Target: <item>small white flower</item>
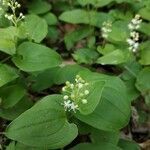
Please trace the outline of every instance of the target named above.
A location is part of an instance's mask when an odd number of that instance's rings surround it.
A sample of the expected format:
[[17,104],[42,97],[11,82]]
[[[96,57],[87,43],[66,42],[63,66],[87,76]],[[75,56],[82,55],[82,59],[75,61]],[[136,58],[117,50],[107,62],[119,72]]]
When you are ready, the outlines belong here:
[[69,108],[70,110],[70,108],[72,104],[70,100],[66,101],[63,101],[65,102],[61,105],[65,105],[64,106],[66,112]]
[[25,19],[25,16],[23,14],[22,19]]
[[76,110],[80,109],[79,108],[78,105],[73,102],[72,101],[70,108],[70,110],[74,111],[76,114]]
[[76,78],[79,79],[81,77],[78,75],[76,75]]
[[70,84],[70,88],[73,89],[74,88],[74,84]]
[[66,87],[63,87],[62,90],[64,93],[66,91]]
[[87,100],[86,99],[82,99],[82,103],[85,104],[87,104]]
[[11,21],[13,19],[13,15],[11,15],[6,18],[9,18],[7,19]]
[[128,28],[131,30],[135,29],[134,28],[134,26],[130,23],[129,25],[128,23]]
[[105,32],[107,32],[107,28],[106,27],[102,27],[102,31]]
[[85,95],[88,95],[89,93],[88,89],[87,91],[86,89],[84,92]]
[[104,39],[108,38],[108,34],[103,34],[103,36],[102,34],[103,38],[106,38]]
[[106,39],[108,38],[108,34],[112,31],[111,26],[112,26],[111,22],[104,22],[103,25],[102,30],[101,28],[102,32],[102,37]]
[[70,82],[68,81],[66,81],[66,85],[69,86],[70,86]]
[[129,45],[133,45],[134,43],[135,42],[131,39],[127,39],[127,41]]
[[8,14],[5,14],[5,18],[8,18]]
[[139,29],[140,27],[140,25],[136,25],[135,28],[135,29]]
[[138,21],[139,20],[141,16],[138,14],[136,14],[135,17]]
[[23,13],[20,13],[21,18],[23,15]]
[[6,4],[9,6],[11,6],[11,3],[9,2]]
[[130,36],[136,41],[140,40],[139,39],[139,34],[140,33],[134,31],[130,32]]
[[132,46],[136,49],[139,47],[139,43],[136,43]]
[[22,6],[19,4],[16,6],[19,8]]
[[136,48],[132,48],[132,52],[135,52],[133,53],[137,52],[137,49]]
[[78,82],[78,79],[76,77],[75,82]]
[[11,15],[7,15],[6,13],[5,17],[9,20],[16,26],[18,25],[18,21],[19,22],[26,17],[22,14],[24,13],[20,13],[18,17],[16,14],[16,11],[17,13],[16,9],[21,7],[21,5],[15,0],[3,0],[2,3],[3,6],[9,7],[12,12],[12,14]]
[[81,83],[80,84],[79,82],[78,87],[80,90],[83,86],[83,84]]
[[142,21],[142,19],[140,19],[140,15],[138,14],[136,15],[135,16],[128,25],[128,28],[132,31],[136,29],[139,29],[140,27],[140,25]]
[[66,95],[62,98],[65,100],[66,100],[70,97],[67,95]]

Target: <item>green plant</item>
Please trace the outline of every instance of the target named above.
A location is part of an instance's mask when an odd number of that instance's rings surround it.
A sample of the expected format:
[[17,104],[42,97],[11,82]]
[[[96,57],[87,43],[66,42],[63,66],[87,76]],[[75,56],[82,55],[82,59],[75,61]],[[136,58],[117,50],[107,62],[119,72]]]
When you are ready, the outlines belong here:
[[[144,125],[150,121],[149,117],[150,95],[150,52],[149,48],[150,30],[150,4],[149,0],[65,0],[50,1],[46,0],[22,0],[18,1],[14,0],[0,0],[0,95],[0,116],[2,121],[0,129],[0,149],[13,150],[20,150],[33,149],[38,150],[61,149],[114,150],[139,150],[141,146],[137,143],[143,142],[135,138],[133,124]],[[128,140],[125,130],[128,129],[131,136]]]

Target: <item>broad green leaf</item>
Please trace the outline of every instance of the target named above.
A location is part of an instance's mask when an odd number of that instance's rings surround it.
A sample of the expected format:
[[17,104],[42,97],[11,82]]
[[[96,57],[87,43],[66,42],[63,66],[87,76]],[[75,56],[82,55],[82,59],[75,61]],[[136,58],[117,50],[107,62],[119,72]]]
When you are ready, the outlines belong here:
[[147,7],[140,9],[139,13],[142,17],[143,18],[150,21],[150,12],[149,14],[150,10],[150,6],[149,8]]
[[87,38],[87,47],[91,49],[94,49],[95,47],[96,41],[96,37],[93,35]]
[[48,149],[54,149],[61,148],[67,145],[76,137],[78,133],[77,128],[75,124],[70,124],[67,120],[65,112],[63,107],[61,104],[63,97],[59,95],[52,95],[44,98],[36,104],[33,107],[22,114],[9,125],[5,133],[5,135],[9,138],[24,144],[27,145],[39,148]]
[[27,39],[29,35],[28,36],[29,33],[27,31],[27,27],[25,25],[27,24],[25,22],[21,22],[17,29],[17,33],[18,31],[17,35],[19,39]]
[[119,130],[125,126],[128,123],[130,115],[130,100],[128,99],[127,90],[124,84],[119,78],[115,77],[107,76],[102,74],[86,72],[82,72],[81,75],[81,76],[87,81],[93,82],[92,81],[96,82],[105,81],[105,85],[103,90],[101,99],[100,99],[99,103],[93,113],[92,113],[88,115],[82,115],[78,113],[74,115],[78,118],[78,119],[98,129],[108,131],[115,131]]
[[126,62],[127,58],[126,53],[121,50],[116,50],[114,51],[109,53],[99,58],[98,58],[97,62],[98,64],[107,65],[105,64],[115,65],[120,64]]
[[5,10],[1,10],[3,11],[0,11],[1,15],[0,13],[0,21],[1,19],[0,24],[1,27],[6,27],[10,26],[10,22],[6,17],[5,19],[4,13],[5,15]]
[[41,148],[33,147],[27,146],[19,143],[17,144],[16,145],[15,150],[44,150]]
[[145,49],[140,52],[140,57],[141,57],[139,62],[141,63],[139,64],[146,65],[150,65],[150,58],[149,60],[150,56],[150,52],[149,48],[147,49]]
[[127,87],[128,92],[128,96],[129,95],[131,100],[133,101],[137,99],[140,95],[140,93],[135,86],[135,79],[131,78],[130,80],[126,81],[126,83],[125,83]]
[[127,90],[129,99],[133,101],[133,100],[137,99],[137,98],[140,94],[140,93],[135,86],[136,78],[138,74],[142,68],[142,66],[138,63],[133,61],[131,62],[127,62],[129,63],[125,64],[123,70],[124,68],[124,72],[121,74],[120,78],[121,76],[121,78],[125,83],[127,87]]
[[149,107],[150,105],[150,92],[147,94],[146,94],[144,98],[145,98],[145,102]]
[[85,24],[90,24],[89,17],[89,15],[87,11],[79,9],[75,10],[73,10],[64,12],[60,15],[59,19],[66,22],[74,24],[84,23]]
[[89,89],[89,94],[86,98],[88,103],[86,104],[79,103],[78,106],[79,104],[79,112],[80,110],[81,114],[88,115],[86,114],[91,114],[95,109],[100,102],[104,88],[105,88],[105,81],[101,81],[99,82],[89,82],[89,86],[88,91]]
[[89,70],[81,66],[74,64],[76,65],[67,65],[58,69],[55,73],[54,76],[54,80],[55,84],[63,84],[67,81],[73,82],[77,74],[78,76],[79,72],[84,71],[85,71]]
[[124,71],[123,75],[124,73],[123,78],[125,80],[127,80],[133,77],[136,78],[137,78],[138,73],[141,71],[142,67],[138,62],[131,60],[133,61],[130,61],[125,64],[124,64],[123,68],[124,66]]
[[47,39],[48,37],[51,42],[56,42],[57,40],[58,39],[59,39],[60,32],[58,28],[54,26],[50,26],[48,29]]
[[110,53],[116,50],[115,46],[111,44],[106,44],[104,47],[100,46],[97,47],[97,51],[102,54],[105,55]]
[[7,39],[12,39],[10,40],[14,41],[16,36],[17,36],[17,29],[15,27],[11,26],[6,28],[1,28],[0,31],[1,32],[0,37],[0,38],[4,39],[2,38]]
[[25,25],[24,23],[26,31],[28,35],[28,38],[35,41],[35,42],[40,43],[46,36],[48,32],[48,26],[45,20],[35,15],[28,15],[25,19]]
[[140,55],[140,58],[139,63],[143,65],[149,65],[150,63],[150,59],[149,58],[150,54],[149,50],[150,40],[149,42],[148,40],[140,44],[140,53],[139,51]]
[[61,64],[61,59],[60,55],[53,50],[45,46],[38,44],[37,44],[30,42],[24,42],[18,47],[17,51],[17,55],[14,56],[13,59],[12,59],[16,66],[20,69],[27,72],[39,71],[54,67],[55,67]]
[[57,70],[61,68],[59,67],[53,67],[55,68],[51,68],[41,72],[33,73],[29,78],[29,79],[31,82],[32,84],[33,82],[32,87],[31,85],[33,91],[38,91],[38,92],[46,89],[51,87],[55,82],[54,81],[56,73]]
[[141,25],[141,28],[140,26],[139,31],[147,35],[148,36],[150,36],[150,24],[148,23],[143,22]]
[[115,0],[78,0],[79,4],[81,4],[83,6],[90,4],[91,4],[96,7],[101,7],[105,6],[114,1]]
[[82,48],[80,49],[76,49],[78,50],[74,52],[76,53],[73,54],[74,59],[79,63],[91,64],[95,62],[98,57],[98,53],[93,49],[86,48]]
[[14,120],[16,118],[25,111],[30,108],[33,104],[29,98],[25,97],[21,99],[16,105],[12,107],[7,109],[1,108],[0,111],[0,117],[5,119],[8,120]]
[[18,75],[15,69],[9,66],[4,64],[0,64],[0,87],[8,83],[9,82],[10,82],[16,79],[17,77],[18,79]]
[[11,55],[15,54],[16,49],[15,44],[15,42],[14,42],[9,39],[0,39],[0,50],[6,53]]
[[82,149],[90,150],[122,150],[120,148],[115,145],[105,142],[99,142],[99,144],[84,143],[79,144],[76,146],[70,149],[73,150],[84,150]]
[[2,104],[1,104],[3,108],[7,109],[14,106],[16,104],[24,97],[26,91],[25,90],[21,85],[17,84],[16,85],[12,85],[4,87],[1,89],[0,90],[0,96],[2,100]]
[[145,68],[138,74],[136,84],[137,89],[140,91],[145,98],[145,102],[149,105],[150,105],[150,67],[147,67]]
[[109,14],[113,16],[116,20],[123,20],[127,21],[128,19],[129,23],[133,17],[133,15],[131,11],[130,10],[126,10],[126,13],[124,13],[124,10],[118,9],[111,9],[109,12]]
[[129,37],[128,22],[124,21],[117,21],[113,23],[112,26],[112,32],[109,33],[108,38],[109,41],[114,42],[116,43],[117,41],[117,43],[120,42],[126,43],[127,38]]
[[[91,134],[91,130],[94,129],[89,125],[83,122],[82,122],[79,120],[75,118],[74,121],[74,122],[77,126],[79,131],[78,130],[80,136],[81,135],[87,135]],[[91,141],[92,141],[92,140],[91,139]]]
[[29,3],[28,4],[29,13],[34,14],[42,14],[48,12],[51,8],[50,2],[49,4],[48,2],[41,0],[33,0]]
[[65,35],[64,41],[68,50],[71,50],[69,49],[73,48],[74,45],[81,40],[89,36],[94,32],[93,28],[85,27],[81,27],[77,29],[72,32],[70,32]]
[[140,89],[140,91],[145,93],[150,92],[150,67],[147,67],[145,68],[141,71],[140,72],[137,77],[136,86],[138,89],[139,91]]
[[11,55],[15,54],[16,50],[16,39],[15,39],[17,36],[17,32],[15,27],[9,27],[7,28],[1,28],[0,31],[0,51],[4,52]]
[[145,68],[138,74],[136,84],[137,89],[141,92],[145,99],[146,104],[150,106],[150,83],[149,85],[150,81],[150,67],[146,67],[148,68]]
[[133,141],[125,140],[121,139],[119,142],[118,146],[122,148],[124,150],[141,150],[140,146],[136,143]]
[[105,142],[110,143],[116,145],[117,145],[117,144],[119,140],[119,135],[120,137],[119,132],[111,132],[100,130],[95,129],[93,128],[90,136],[93,143],[97,143],[98,144],[100,142]]
[[85,70],[87,69],[78,65],[67,65],[62,67],[57,67],[49,69],[46,70],[35,74],[35,73],[29,78],[32,83],[33,81],[32,89],[33,87],[33,90],[37,91],[41,91],[46,89],[50,87],[54,84],[61,85],[59,84],[63,84],[67,81],[71,81],[72,83],[75,77],[80,71]]
[[6,148],[6,150],[15,150],[15,142],[11,142]]
[[111,21],[114,19],[108,15],[108,14],[100,12],[92,11],[88,11],[80,9],[74,9],[76,10],[67,11],[61,14],[59,18],[61,20],[69,23],[76,24],[87,24],[98,27],[101,27],[104,21],[109,21],[107,20]]
[[15,145],[15,142],[11,142],[6,148],[6,150],[42,150],[44,149],[33,147],[32,147],[25,145],[22,144],[17,142]]
[[43,16],[43,17],[46,21],[48,25],[56,25],[58,22],[57,17],[52,13],[48,13]]

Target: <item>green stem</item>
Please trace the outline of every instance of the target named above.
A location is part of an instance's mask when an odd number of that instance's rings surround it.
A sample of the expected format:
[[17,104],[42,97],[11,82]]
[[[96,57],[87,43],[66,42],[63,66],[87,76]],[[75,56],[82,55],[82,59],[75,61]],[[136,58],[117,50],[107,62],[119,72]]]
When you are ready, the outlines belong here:
[[12,57],[10,56],[6,58],[1,61],[0,63],[4,63],[10,59]]

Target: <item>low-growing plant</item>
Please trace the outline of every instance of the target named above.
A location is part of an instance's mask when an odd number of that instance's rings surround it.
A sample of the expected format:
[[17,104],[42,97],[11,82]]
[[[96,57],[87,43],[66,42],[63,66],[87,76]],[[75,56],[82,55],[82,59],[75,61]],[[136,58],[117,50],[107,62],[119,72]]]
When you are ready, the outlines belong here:
[[[62,149],[83,150],[81,149],[94,150],[139,150],[146,147],[143,143],[150,138],[149,134],[150,94],[150,27],[150,0],[29,0],[0,0],[0,86],[0,149],[13,150],[39,150]],[[144,139],[140,139],[141,136],[139,130],[144,126],[146,131]]]

